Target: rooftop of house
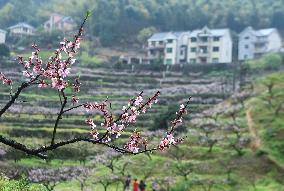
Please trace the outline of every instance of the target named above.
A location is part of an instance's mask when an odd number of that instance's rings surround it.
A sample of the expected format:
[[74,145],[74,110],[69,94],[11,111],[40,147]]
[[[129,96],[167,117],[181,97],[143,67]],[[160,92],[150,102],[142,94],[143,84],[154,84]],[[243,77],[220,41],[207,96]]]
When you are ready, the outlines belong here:
[[32,29],[36,29],[34,27],[26,23],[22,22],[23,23],[19,23],[8,28],[8,29],[12,30],[11,29],[24,27],[27,28]]
[[64,22],[74,22],[72,18],[70,16],[66,16],[61,20]]
[[50,22],[52,16],[57,16],[60,18],[55,22],[61,22],[61,21],[70,23],[74,23],[74,19],[73,21],[72,17],[68,16],[65,16],[57,13],[53,13],[49,16],[51,17],[44,23]]
[[190,34],[188,33],[190,32],[186,32],[180,31],[182,32],[169,32],[155,33],[147,40],[152,41],[160,41],[168,39],[176,39],[178,38],[182,35],[186,33]]
[[260,36],[258,37],[263,36],[267,36],[273,32],[278,30],[275,28],[269,28],[261,29],[257,30],[253,29],[254,28],[250,26],[248,27],[241,32],[240,35],[242,35],[244,33],[248,31],[253,33],[255,36]]
[[266,36],[270,34],[276,30],[275,28],[268,28],[266,29],[262,29],[255,31],[257,34],[257,36]]
[[0,33],[8,33],[4,30],[0,29]]
[[201,29],[194,30],[190,33],[190,37],[196,37],[200,34],[205,34],[207,33],[213,36],[222,36],[229,32],[231,30],[227,28],[217,29],[210,29],[206,26]]

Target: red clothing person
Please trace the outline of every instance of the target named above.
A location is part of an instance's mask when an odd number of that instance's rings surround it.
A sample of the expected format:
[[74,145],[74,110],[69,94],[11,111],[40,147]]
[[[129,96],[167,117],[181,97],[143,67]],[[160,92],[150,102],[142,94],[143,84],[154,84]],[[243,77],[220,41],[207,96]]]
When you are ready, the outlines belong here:
[[136,178],[133,183],[133,191],[139,191],[139,184]]

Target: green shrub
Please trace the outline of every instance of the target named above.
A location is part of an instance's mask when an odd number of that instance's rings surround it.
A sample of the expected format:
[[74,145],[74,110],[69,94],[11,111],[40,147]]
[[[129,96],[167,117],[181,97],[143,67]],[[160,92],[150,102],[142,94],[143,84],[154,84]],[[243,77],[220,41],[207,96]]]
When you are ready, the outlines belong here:
[[0,58],[3,57],[9,57],[10,55],[10,51],[9,47],[5,44],[0,44]]
[[46,190],[42,185],[36,184],[32,184],[25,178],[24,177],[19,180],[13,180],[8,178],[4,176],[0,176],[0,191],[46,191]]
[[254,70],[276,70],[280,67],[282,62],[282,58],[281,55],[274,53],[273,54],[269,54],[259,59],[255,60],[248,61],[244,64],[247,66],[251,69]]

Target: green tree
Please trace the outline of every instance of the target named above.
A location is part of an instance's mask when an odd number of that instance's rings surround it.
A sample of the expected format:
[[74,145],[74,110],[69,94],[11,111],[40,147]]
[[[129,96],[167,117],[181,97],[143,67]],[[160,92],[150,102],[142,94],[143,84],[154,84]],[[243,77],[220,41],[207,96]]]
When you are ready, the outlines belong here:
[[0,58],[7,57],[11,56],[10,55],[10,51],[9,47],[5,44],[0,44]]
[[148,38],[154,33],[158,30],[156,28],[152,26],[153,27],[142,28],[144,29],[140,30],[137,36],[137,39],[139,43],[145,43]]

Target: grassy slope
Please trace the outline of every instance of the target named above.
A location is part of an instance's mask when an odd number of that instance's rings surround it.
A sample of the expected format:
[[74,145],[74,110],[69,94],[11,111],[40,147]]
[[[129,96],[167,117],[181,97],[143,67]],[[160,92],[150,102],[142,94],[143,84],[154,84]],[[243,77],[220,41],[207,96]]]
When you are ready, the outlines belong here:
[[[255,86],[255,91],[256,95],[248,100],[246,103],[246,108],[251,111],[251,116],[254,124],[253,125],[258,133],[261,139],[261,144],[260,149],[268,153],[269,157],[277,162],[280,166],[284,167],[284,140],[283,142],[284,134],[284,85],[284,72],[280,72],[272,74],[260,78],[256,81]],[[272,94],[269,93],[267,87],[263,84],[268,84],[273,82]],[[279,107],[279,113],[275,114],[276,107]]]
[[[273,116],[273,110],[266,103],[269,96],[263,83],[269,76],[261,78],[255,82],[255,95],[247,100],[245,104],[246,109],[241,112],[241,120],[246,122],[246,111],[250,109],[253,126],[256,129],[257,135],[261,140],[261,144],[258,150],[268,153],[268,155],[261,155],[261,152],[254,153],[250,149],[246,149],[246,154],[241,157],[237,157],[233,151],[222,144],[215,146],[212,153],[207,153],[208,148],[200,145],[192,140],[183,144],[180,148],[187,155],[181,160],[185,163],[190,162],[194,164],[194,172],[189,177],[190,182],[196,179],[203,180],[210,179],[218,181],[222,181],[226,179],[226,172],[223,165],[220,161],[227,163],[232,161],[236,166],[232,174],[232,179],[238,184],[222,184],[214,185],[212,190],[254,190],[251,182],[255,183],[257,190],[277,191],[281,191],[283,182],[281,180],[283,170],[280,169],[283,164],[283,137],[283,109],[278,116]],[[177,151],[173,148],[167,153],[158,153],[153,155],[150,161],[147,156],[141,155],[132,158],[135,164],[129,166],[129,171],[132,175],[141,179],[143,175],[142,171],[153,168],[153,176],[160,177],[171,175],[175,165],[181,161],[176,161],[170,154],[171,152],[175,153]],[[273,89],[274,95],[278,97],[274,101],[274,105],[281,101],[284,83],[283,76],[283,71],[275,74],[279,79]],[[77,181],[69,181],[58,185],[55,189],[60,191],[71,190],[79,190],[79,185]],[[31,166],[39,166],[46,165],[42,160],[26,158],[20,161],[17,165],[30,167]],[[42,130],[48,133],[51,129],[18,126],[20,127],[15,127],[13,122],[9,122],[5,130],[1,128],[3,131],[9,133],[9,128],[22,128],[28,132]],[[68,166],[79,165],[78,161],[72,160],[65,161],[55,160],[47,166],[57,167],[64,165]],[[176,185],[172,187],[181,191],[187,190],[188,182],[185,182],[181,176],[176,176]],[[59,129],[63,132],[74,131],[85,133],[86,131],[81,129],[81,126],[68,130],[68,123],[66,128]],[[33,121],[37,119],[44,120],[39,122],[39,126],[45,123],[45,118],[39,114],[35,114],[32,118]],[[30,139],[28,136],[21,139],[31,142],[40,141],[50,141],[47,139],[38,138]],[[108,169],[100,167],[96,174],[106,174],[110,173]],[[81,116],[72,116],[68,119],[72,123],[81,118]],[[29,120],[30,116],[21,113],[21,120]],[[201,190],[202,186],[194,185],[191,190]],[[40,97],[34,92],[33,98],[41,99],[47,97]],[[127,101],[128,96],[120,96],[122,100]],[[96,100],[103,99],[104,96],[95,96]],[[90,188],[94,187],[90,180],[88,184]],[[15,163],[11,160],[9,164],[15,167]],[[13,120],[16,121],[16,118],[12,116],[7,116]],[[127,159],[122,159],[119,163],[123,163]],[[98,186],[95,187],[99,190],[103,189]],[[110,190],[115,190],[115,185]],[[50,101],[56,97],[50,97]],[[127,76],[123,79],[128,80]],[[127,140],[123,138],[124,143]],[[170,166],[164,165],[169,163]],[[196,105],[198,107],[203,105]],[[138,164],[145,164],[141,166]]]

